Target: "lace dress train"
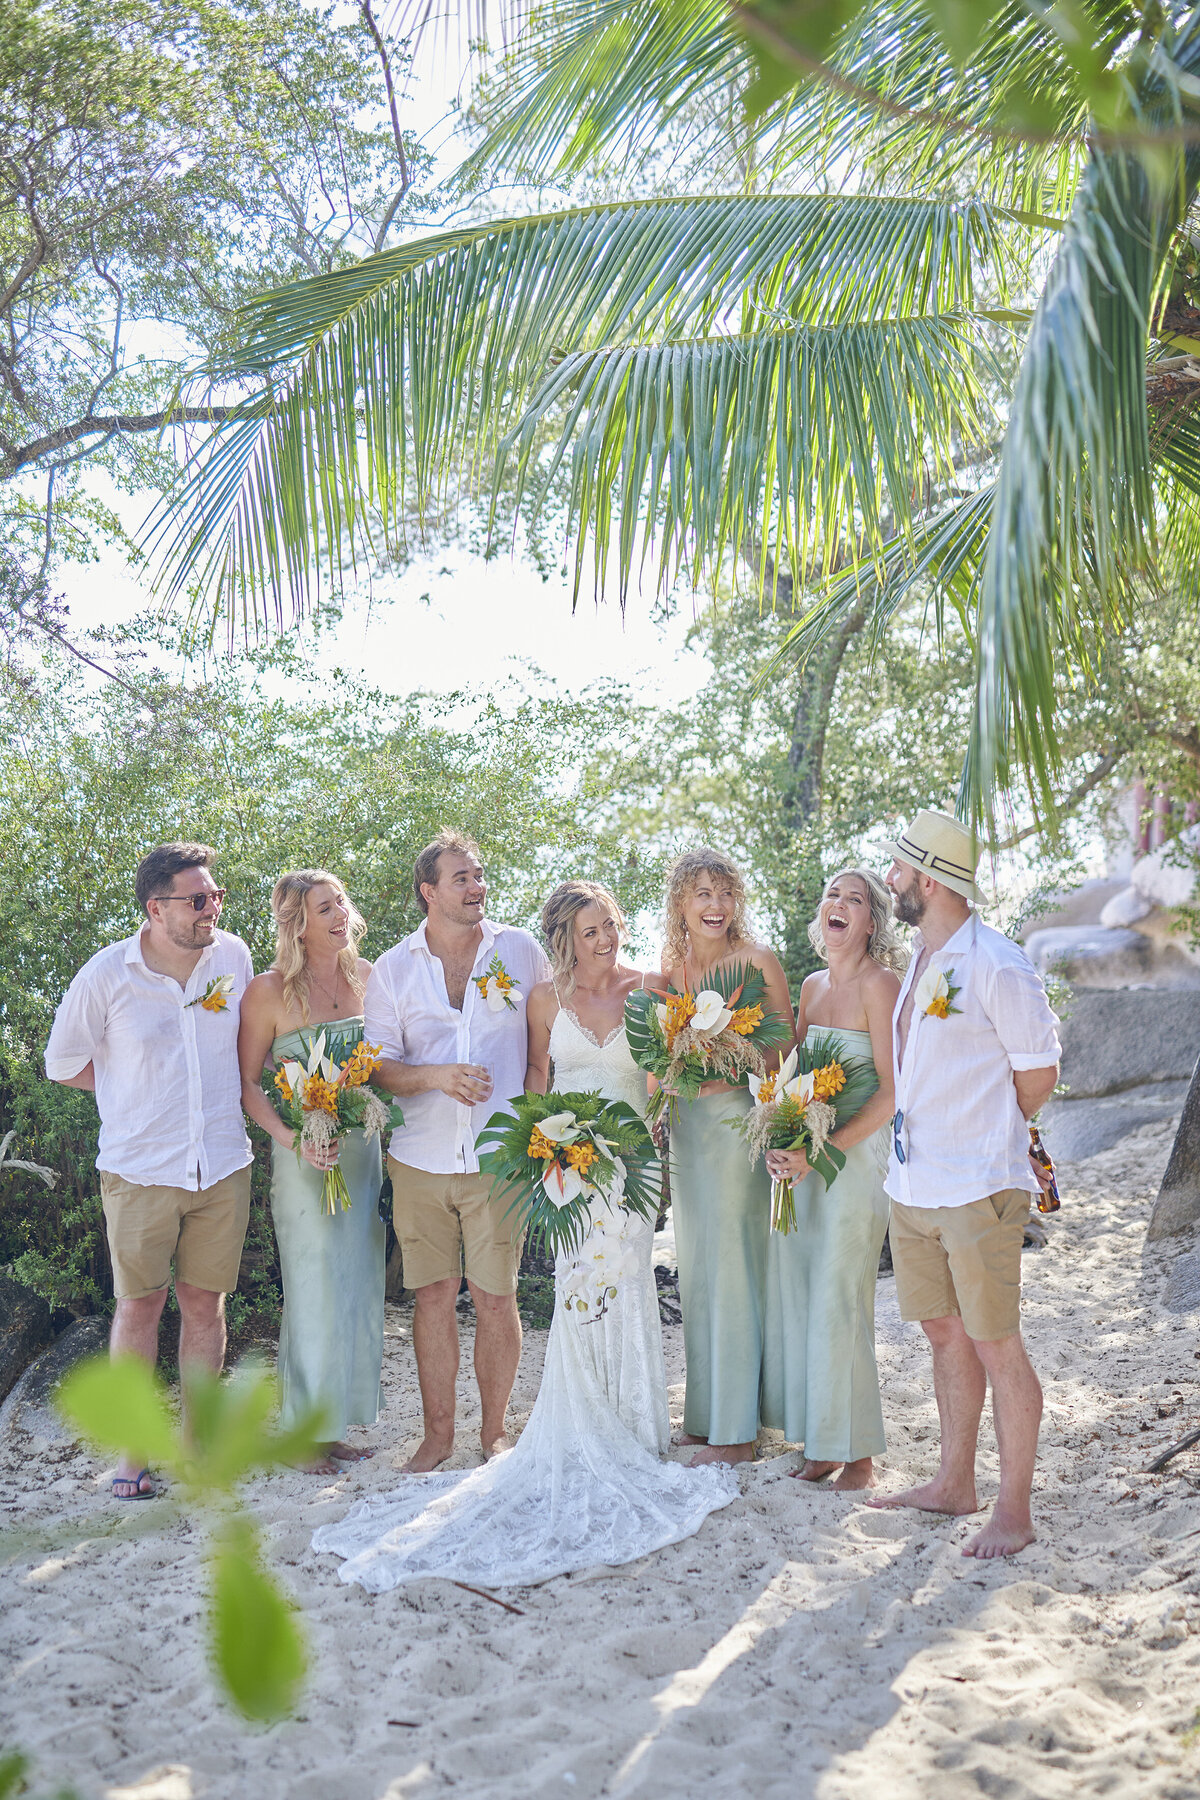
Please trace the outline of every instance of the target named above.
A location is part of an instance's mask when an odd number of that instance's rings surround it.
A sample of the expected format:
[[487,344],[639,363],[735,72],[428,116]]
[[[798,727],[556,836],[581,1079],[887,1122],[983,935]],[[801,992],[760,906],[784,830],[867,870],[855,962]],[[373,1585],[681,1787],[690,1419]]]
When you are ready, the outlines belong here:
[[[718,1464],[694,1470],[659,1459],[668,1442],[669,1425],[650,1224],[634,1220],[627,1238],[637,1260],[601,1318],[591,1320],[561,1305],[562,1291],[576,1258],[560,1257],[556,1264],[556,1303],[538,1399],[515,1447],[472,1471],[413,1476],[392,1492],[359,1501],[341,1522],[317,1529],[312,1548],[344,1557],[340,1578],[377,1593],[418,1577],[440,1576],[498,1586],[528,1584],[597,1564],[621,1565],[693,1534],[709,1513],[727,1505],[740,1493],[734,1474]],[[558,1091],[598,1091],[644,1110],[644,1082],[632,1062],[622,1029],[602,1045],[564,1008],[555,1019],[550,1041]]]

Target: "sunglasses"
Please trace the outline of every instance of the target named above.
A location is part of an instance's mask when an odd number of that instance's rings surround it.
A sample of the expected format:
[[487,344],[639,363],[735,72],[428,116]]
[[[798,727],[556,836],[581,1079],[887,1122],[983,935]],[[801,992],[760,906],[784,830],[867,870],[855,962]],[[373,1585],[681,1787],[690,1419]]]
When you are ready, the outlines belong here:
[[891,1121],[891,1127],[893,1135],[893,1145],[897,1161],[903,1165],[906,1161],[906,1153],[900,1135],[904,1125],[904,1112],[898,1109]]
[[183,901],[190,905],[195,913],[202,913],[209,904],[213,903],[217,911],[221,911],[228,889],[221,888],[184,895],[159,895],[149,897],[159,901]]

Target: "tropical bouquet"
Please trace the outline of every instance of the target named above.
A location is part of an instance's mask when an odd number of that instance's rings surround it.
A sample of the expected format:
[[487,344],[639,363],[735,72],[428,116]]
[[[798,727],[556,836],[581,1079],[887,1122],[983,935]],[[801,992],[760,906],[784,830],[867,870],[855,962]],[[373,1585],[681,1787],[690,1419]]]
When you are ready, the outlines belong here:
[[[327,1148],[351,1130],[360,1129],[369,1137],[403,1125],[402,1108],[369,1084],[379,1062],[380,1048],[347,1033],[328,1034],[323,1031],[311,1042],[307,1062],[286,1058],[275,1073],[263,1076],[263,1087],[279,1115],[294,1131],[293,1146],[299,1159],[303,1147]],[[350,1209],[351,1200],[345,1177],[337,1164],[325,1171],[321,1196],[324,1213]]]
[[[765,1076],[747,1076],[755,1107],[736,1126],[746,1138],[752,1165],[768,1150],[804,1150],[812,1167],[830,1187],[846,1162],[846,1154],[828,1141],[832,1131],[859,1111],[878,1085],[872,1058],[846,1055],[844,1041],[833,1033],[810,1034],[803,1045],[794,1047],[777,1071]],[[785,1179],[771,1183],[771,1229],[786,1236],[796,1225],[793,1181]]]
[[506,1214],[551,1256],[572,1255],[574,1261],[562,1277],[562,1295],[568,1310],[601,1318],[622,1276],[631,1272],[635,1261],[627,1238],[634,1218],[655,1221],[660,1199],[660,1172],[654,1144],[642,1118],[629,1105],[593,1093],[525,1093],[489,1119],[476,1142],[480,1169],[491,1176],[493,1200],[508,1200]]
[[624,1029],[635,1064],[655,1077],[660,1086],[649,1103],[648,1116],[653,1123],[676,1098],[693,1101],[706,1081],[721,1080],[737,1086],[746,1074],[762,1075],[766,1066],[766,1053],[791,1039],[791,1022],[765,1010],[766,978],[756,965],[740,963],[712,970],[705,988],[694,991],[635,989],[626,1000]]

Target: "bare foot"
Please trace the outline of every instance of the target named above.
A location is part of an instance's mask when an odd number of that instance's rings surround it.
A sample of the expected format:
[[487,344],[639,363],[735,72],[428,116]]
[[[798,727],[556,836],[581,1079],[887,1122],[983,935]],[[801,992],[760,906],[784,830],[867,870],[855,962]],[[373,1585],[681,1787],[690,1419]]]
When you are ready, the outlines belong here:
[[454,1439],[452,1434],[447,1438],[427,1433],[415,1453],[402,1466],[401,1472],[413,1474],[430,1472],[445,1462],[452,1453],[454,1446]]
[[736,1464],[750,1462],[754,1460],[755,1446],[752,1442],[743,1444],[725,1445],[706,1444],[691,1457],[688,1467],[697,1467],[713,1463]]
[[489,1461],[511,1447],[511,1441],[505,1431],[490,1440],[481,1439],[481,1446],[485,1461]]
[[672,1440],[676,1446],[682,1447],[707,1445],[708,1438],[682,1432]]
[[1015,1555],[1037,1539],[1027,1513],[1022,1517],[1004,1517],[997,1509],[982,1529],[962,1547],[962,1555],[984,1559]]
[[811,1483],[820,1482],[840,1466],[837,1461],[815,1461],[810,1459],[805,1461],[801,1468],[788,1471],[789,1477]]
[[875,1486],[875,1479],[873,1461],[869,1456],[845,1464],[841,1474],[831,1485],[830,1491],[841,1492],[859,1491]]
[[311,1461],[294,1465],[302,1473],[314,1475],[321,1475],[340,1474],[341,1470],[328,1453],[324,1453],[319,1455]]
[[963,1515],[978,1511],[978,1502],[973,1484],[954,1488],[939,1477],[930,1483],[905,1490],[897,1494],[867,1501],[867,1505],[880,1509],[910,1508],[952,1515]]
[[327,1446],[327,1455],[340,1461],[354,1463],[373,1458],[375,1452],[373,1448],[363,1445],[355,1445],[342,1441],[338,1441]]

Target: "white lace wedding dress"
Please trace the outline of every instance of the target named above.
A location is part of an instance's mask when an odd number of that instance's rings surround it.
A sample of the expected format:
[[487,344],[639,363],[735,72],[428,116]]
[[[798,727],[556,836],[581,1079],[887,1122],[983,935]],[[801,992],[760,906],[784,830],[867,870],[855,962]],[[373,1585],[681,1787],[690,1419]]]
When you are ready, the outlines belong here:
[[[538,1399],[515,1447],[472,1471],[410,1476],[399,1489],[358,1502],[342,1521],[316,1530],[312,1548],[345,1557],[339,1577],[377,1593],[411,1579],[440,1576],[497,1586],[529,1584],[595,1564],[621,1565],[693,1534],[708,1514],[729,1504],[740,1493],[733,1471],[717,1464],[691,1469],[659,1458],[668,1445],[669,1421],[656,1288],[651,1265],[652,1224],[634,1219],[627,1237],[636,1261],[599,1320],[565,1308],[561,1297],[579,1256],[556,1261],[556,1303]],[[622,1027],[602,1045],[564,1008],[555,1018],[550,1041],[557,1091],[595,1091],[645,1110],[645,1080],[632,1062]]]

